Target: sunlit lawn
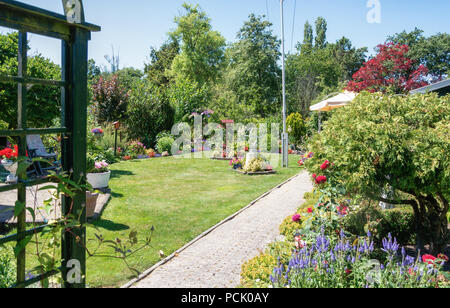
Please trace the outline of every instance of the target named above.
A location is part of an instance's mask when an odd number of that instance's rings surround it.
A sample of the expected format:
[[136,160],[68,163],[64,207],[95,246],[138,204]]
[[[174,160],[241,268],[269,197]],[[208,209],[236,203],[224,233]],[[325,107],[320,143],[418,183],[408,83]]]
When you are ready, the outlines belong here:
[[[153,240],[153,247],[140,252],[129,260],[131,265],[142,272],[160,260],[158,252],[160,250],[169,255],[217,223],[242,208],[262,194],[300,171],[296,163],[297,156],[293,155],[290,159],[290,169],[277,168],[278,173],[274,175],[258,176],[245,176],[232,171],[228,166],[228,162],[205,159],[183,159],[167,158],[122,162],[112,166],[113,176],[110,183],[113,193],[113,197],[103,214],[101,220],[95,223],[106,237],[112,239],[119,236],[125,237],[132,230],[137,230],[141,236],[145,235],[153,225],[155,229]],[[87,265],[87,282],[92,286],[119,286],[133,277],[121,260],[91,258]]]
[[[122,162],[112,165],[112,177],[110,184],[112,191],[112,198],[103,213],[101,219],[93,224],[99,229],[88,228],[88,239],[95,239],[95,233],[100,233],[107,239],[115,240],[117,238],[126,239],[131,230],[136,230],[139,238],[148,235],[151,227],[156,227],[153,236],[152,247],[140,251],[127,260],[131,266],[142,273],[160,260],[159,250],[169,255],[220,221],[244,207],[259,196],[301,171],[297,164],[298,156],[291,155],[289,169],[276,168],[277,175],[249,176],[240,174],[230,169],[227,161],[219,161],[208,159],[192,159],[160,158]],[[121,260],[110,258],[92,257],[87,260],[87,284],[91,287],[118,287],[133,278],[132,273]],[[37,264],[34,255],[28,255],[27,268],[31,268]],[[94,242],[88,241],[90,251],[95,247]]]

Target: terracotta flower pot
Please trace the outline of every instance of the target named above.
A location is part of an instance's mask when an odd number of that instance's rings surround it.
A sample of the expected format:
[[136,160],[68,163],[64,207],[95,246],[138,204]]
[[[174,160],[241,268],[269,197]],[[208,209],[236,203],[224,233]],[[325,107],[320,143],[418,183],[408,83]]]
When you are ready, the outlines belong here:
[[99,193],[92,193],[88,191],[86,193],[86,217],[89,218],[93,217],[95,214],[95,210],[97,202],[98,196],[99,198]]

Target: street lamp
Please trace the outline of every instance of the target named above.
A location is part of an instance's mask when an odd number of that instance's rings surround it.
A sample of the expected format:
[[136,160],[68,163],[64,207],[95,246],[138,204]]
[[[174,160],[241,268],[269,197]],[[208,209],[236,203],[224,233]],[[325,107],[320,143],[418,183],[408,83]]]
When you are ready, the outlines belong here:
[[286,97],[285,74],[285,51],[284,28],[284,10],[283,8],[284,0],[280,0],[281,20],[281,34],[282,40],[281,44],[282,48],[282,89],[283,111],[283,123],[282,146],[282,163],[283,167],[288,168],[288,134],[286,128]]

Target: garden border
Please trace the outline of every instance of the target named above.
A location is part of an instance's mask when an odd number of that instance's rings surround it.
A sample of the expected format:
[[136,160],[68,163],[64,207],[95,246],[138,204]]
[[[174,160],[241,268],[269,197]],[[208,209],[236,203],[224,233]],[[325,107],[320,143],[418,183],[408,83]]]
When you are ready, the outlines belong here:
[[142,273],[136,278],[130,281],[124,285],[119,288],[130,288],[136,283],[142,280],[148,276],[154,271],[161,266],[165,264],[177,256],[183,251],[219,227],[227,222],[233,220],[237,216],[246,210],[251,207],[257,202],[268,195],[275,190],[283,186],[294,179],[294,178],[298,177],[303,168],[299,173],[291,177],[285,181],[279,184],[257,198],[251,202],[246,206],[223,220],[199,235],[191,241],[182,247],[171,254],[171,255],[160,261],[147,270]]

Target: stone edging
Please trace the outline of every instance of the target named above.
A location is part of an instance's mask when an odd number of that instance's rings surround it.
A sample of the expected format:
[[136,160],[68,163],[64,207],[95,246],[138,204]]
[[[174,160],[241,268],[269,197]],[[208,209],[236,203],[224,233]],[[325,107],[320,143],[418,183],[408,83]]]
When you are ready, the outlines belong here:
[[140,281],[148,276],[155,270],[161,266],[168,262],[178,255],[183,251],[219,227],[229,221],[233,219],[240,214],[255,204],[256,202],[270,194],[273,191],[283,186],[298,176],[300,174],[296,174],[287,180],[276,186],[260,196],[259,197],[237,212],[226,218],[220,222],[204,232],[182,247],[164,259],[154,265],[149,269],[145,271],[136,278],[130,281],[124,285],[119,288],[130,288],[134,284]]

